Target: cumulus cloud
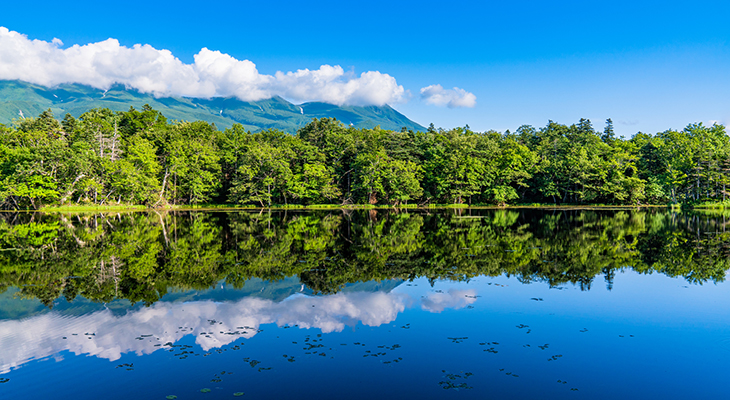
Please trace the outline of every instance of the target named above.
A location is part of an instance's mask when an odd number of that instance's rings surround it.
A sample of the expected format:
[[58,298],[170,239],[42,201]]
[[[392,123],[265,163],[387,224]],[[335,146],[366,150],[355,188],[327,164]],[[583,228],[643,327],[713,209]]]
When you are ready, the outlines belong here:
[[431,85],[420,89],[421,97],[427,104],[439,106],[446,106],[450,108],[457,108],[462,107],[471,108],[476,105],[476,96],[472,93],[460,88],[456,87],[452,89],[444,89],[441,85],[437,84],[435,85]]
[[364,72],[357,78],[343,79],[346,75],[341,66],[322,65],[318,70],[311,71],[307,69],[284,73],[279,71],[275,75],[275,89],[289,97],[305,101],[317,99],[326,99],[332,104],[380,105],[392,102],[400,102],[405,100],[406,93],[402,86],[398,85],[396,81],[392,76],[375,71]]
[[185,64],[167,50],[158,50],[149,45],[122,46],[116,39],[62,48],[63,42],[55,37],[51,42],[30,39],[25,35],[0,26],[0,80],[20,80],[50,87],[65,83],[78,83],[105,90],[115,83],[159,96],[214,97],[237,97],[245,101],[261,100],[278,95],[294,101],[320,101],[340,105],[380,105],[405,101],[408,93],[392,76],[376,71],[367,71],[357,76],[346,73],[341,66],[322,65],[318,70],[301,69],[294,72],[278,72],[273,75],[261,74],[250,60],[239,60],[227,54],[203,48],[195,55],[193,64]]

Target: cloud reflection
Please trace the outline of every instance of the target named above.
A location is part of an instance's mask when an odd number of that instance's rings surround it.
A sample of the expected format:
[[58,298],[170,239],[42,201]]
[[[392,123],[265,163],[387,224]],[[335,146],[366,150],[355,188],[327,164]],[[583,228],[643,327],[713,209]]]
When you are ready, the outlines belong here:
[[[164,343],[175,343],[187,335],[194,334],[196,343],[205,351],[229,344],[241,337],[250,338],[257,334],[260,326],[266,324],[297,326],[301,328],[316,328],[325,333],[342,331],[346,326],[354,326],[360,323],[367,326],[379,326],[394,321],[400,312],[414,305],[414,299],[409,294],[390,292],[353,292],[312,297],[301,294],[293,295],[280,302],[251,297],[235,302],[198,301],[173,303],[159,302],[147,308],[131,311],[121,316],[115,315],[108,309],[81,316],[65,316],[55,311],[21,320],[0,321],[0,373],[5,373],[29,361],[49,357],[66,350],[77,355],[85,354],[115,361],[124,353],[147,354],[165,348]],[[450,290],[446,293],[432,293],[421,300],[421,308],[431,312],[440,312],[447,308],[461,308],[475,301],[472,290]]]
[[435,313],[439,313],[448,308],[453,309],[460,309],[468,306],[476,301],[476,292],[473,290],[462,290],[450,289],[447,293],[439,292],[431,293],[422,300],[421,305],[422,309]]

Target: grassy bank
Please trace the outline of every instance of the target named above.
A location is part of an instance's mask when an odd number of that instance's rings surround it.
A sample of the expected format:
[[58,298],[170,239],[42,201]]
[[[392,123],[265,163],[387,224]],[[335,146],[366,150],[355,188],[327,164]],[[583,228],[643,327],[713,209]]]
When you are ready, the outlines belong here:
[[[680,205],[643,205],[639,206],[627,205],[592,204],[564,204],[558,205],[551,203],[527,203],[502,206],[490,204],[431,204],[425,205],[411,204],[399,205],[343,204],[280,205],[280,204],[263,207],[251,205],[219,204],[174,205],[152,208],[141,205],[125,204],[102,205],[88,204],[45,206],[38,210],[18,210],[31,212],[35,211],[44,212],[108,212],[156,210],[164,211],[171,210],[183,211],[190,210],[198,211],[215,210],[326,210],[353,209],[478,209],[588,209],[630,209],[652,207],[666,207],[679,210]],[[695,209],[730,210],[730,202],[726,203],[704,203],[682,208],[689,209]]]
[[120,204],[118,205],[94,205],[67,205],[45,206],[42,207],[38,210],[25,210],[28,211],[53,212],[77,212],[102,211],[106,212],[113,211],[137,211],[146,210],[147,206],[139,205]]
[[700,202],[692,204],[688,204],[688,208],[700,210],[730,210],[730,201],[721,201],[717,202]]

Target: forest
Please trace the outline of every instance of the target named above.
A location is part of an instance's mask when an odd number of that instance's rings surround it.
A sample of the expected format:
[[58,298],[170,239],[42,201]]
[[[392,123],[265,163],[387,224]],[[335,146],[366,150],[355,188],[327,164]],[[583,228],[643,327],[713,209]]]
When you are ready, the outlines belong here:
[[76,118],[68,114],[59,122],[49,109],[37,117],[18,120],[11,126],[0,125],[0,209],[39,209],[45,206],[93,205],[97,206],[138,205],[153,208],[205,205],[253,206],[257,207],[361,204],[365,205],[408,207],[450,204],[502,206],[515,204],[610,205],[721,204],[728,201],[726,187],[730,180],[730,140],[723,125],[690,124],[681,131],[669,130],[655,134],[637,133],[628,140],[615,135],[610,118],[602,130],[596,130],[587,118],[569,126],[550,121],[542,128],[523,125],[514,132],[473,132],[468,126],[446,130],[431,126],[424,132],[350,128],[331,118],[314,119],[294,135],[271,129],[253,133],[238,125],[223,131],[206,122],[170,121],[159,112],[147,106],[118,113],[104,108],[90,110]]

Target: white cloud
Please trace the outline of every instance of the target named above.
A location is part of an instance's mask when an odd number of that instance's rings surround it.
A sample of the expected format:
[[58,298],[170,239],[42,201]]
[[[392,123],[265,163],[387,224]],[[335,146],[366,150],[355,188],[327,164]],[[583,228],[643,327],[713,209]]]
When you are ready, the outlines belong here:
[[301,69],[294,72],[278,72],[274,75],[260,74],[254,63],[248,60],[239,60],[227,54],[203,48],[195,55],[193,64],[184,64],[168,50],[158,50],[149,45],[122,46],[116,38],[62,49],[63,42],[55,37],[51,42],[31,40],[25,35],[0,26],[0,80],[20,80],[50,87],[65,83],[80,83],[104,90],[116,83],[158,96],[217,97],[234,96],[246,101],[255,101],[279,95],[293,101],[321,101],[339,105],[378,105],[406,101],[407,93],[392,76],[376,71],[363,72],[359,77],[348,74],[339,66],[322,65],[318,70]]
[[405,100],[405,91],[392,76],[375,71],[364,72],[357,78],[343,79],[346,75],[341,66],[322,65],[319,70],[311,71],[307,69],[284,73],[279,71],[275,75],[275,88],[286,96],[304,101],[310,101],[320,99],[330,99],[326,102],[337,104],[367,105],[372,104],[380,105],[390,102],[399,102]]
[[709,127],[710,127],[714,125],[721,125],[726,126],[726,122],[725,124],[724,120],[710,120],[705,124]]
[[471,108],[476,105],[476,96],[472,93],[460,88],[456,87],[452,89],[444,89],[441,85],[438,84],[425,87],[420,90],[421,98],[428,104],[439,106],[446,106],[450,108],[457,108],[462,107]]

